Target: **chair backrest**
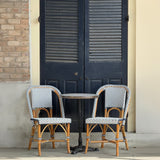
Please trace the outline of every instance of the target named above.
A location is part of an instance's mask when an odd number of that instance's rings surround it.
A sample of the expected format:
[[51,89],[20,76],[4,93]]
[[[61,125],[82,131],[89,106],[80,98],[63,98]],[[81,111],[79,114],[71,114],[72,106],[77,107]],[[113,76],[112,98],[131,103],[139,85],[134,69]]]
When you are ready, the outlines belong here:
[[40,108],[52,108],[52,90],[49,88],[32,88],[31,92],[32,106],[33,109]]
[[111,107],[122,108],[124,109],[125,107],[126,93],[126,89],[124,87],[120,87],[122,88],[115,86],[111,86],[113,87],[107,87],[105,90],[105,108]]
[[[104,91],[105,91],[105,108],[110,107],[120,108],[124,109],[124,111],[123,118],[125,119],[127,115],[130,99],[130,91],[128,87],[124,85],[105,85],[101,87],[97,90],[96,94],[99,95]],[[98,98],[95,98],[93,109],[92,116],[93,117],[97,116],[96,115],[97,108]]]
[[27,91],[27,97],[28,105],[31,117],[32,119],[33,117],[33,110],[39,108],[52,108],[52,92],[54,92],[57,96],[59,100],[59,105],[61,112],[61,116],[64,117],[65,117],[64,113],[64,109],[61,95],[61,92],[55,87],[47,85],[41,85],[37,86],[31,86]]

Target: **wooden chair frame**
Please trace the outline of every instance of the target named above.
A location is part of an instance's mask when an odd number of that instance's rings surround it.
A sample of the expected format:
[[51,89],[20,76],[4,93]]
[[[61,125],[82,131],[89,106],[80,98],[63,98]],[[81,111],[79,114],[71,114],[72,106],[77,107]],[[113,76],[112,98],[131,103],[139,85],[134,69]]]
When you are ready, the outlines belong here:
[[[33,121],[34,125],[33,123],[31,134],[31,137],[30,137],[28,149],[30,150],[31,148],[32,142],[38,142],[38,155],[41,156],[41,144],[47,142],[52,142],[52,147],[55,148],[55,142],[66,142],[67,144],[67,152],[70,153],[71,153],[70,148],[70,123],[64,124],[46,124],[42,131],[41,124],[38,123],[38,121]],[[32,118],[38,118],[41,110],[45,111],[49,117],[53,118],[52,117],[53,114],[52,109],[40,108],[32,109],[32,111],[33,116],[31,119],[32,121]],[[62,128],[66,135],[66,140],[59,140],[54,138],[55,132],[58,126],[60,126]],[[48,127],[50,134],[51,138],[49,139],[42,139],[42,138],[44,132]],[[37,130],[38,134],[38,138],[36,139],[34,139],[34,135]],[[58,97],[59,100],[60,98],[59,93],[54,91]],[[31,89],[30,88],[27,92],[28,94],[29,95],[30,95],[31,91]],[[62,109],[61,111],[61,115],[64,119],[62,111]],[[42,88],[40,87],[35,87],[38,88]],[[50,88],[50,86],[47,87]],[[28,95],[28,98],[30,97]],[[46,86],[45,88],[47,88]]]
[[[120,120],[118,124],[116,124],[116,133],[113,129],[109,124],[87,124],[86,127],[86,145],[85,152],[86,154],[88,150],[88,146],[89,142],[92,143],[101,143],[101,148],[104,148],[104,143],[112,143],[116,144],[116,156],[119,156],[119,142],[125,142],[126,149],[129,150],[127,139],[126,140],[125,125],[123,123],[123,119],[121,122]],[[91,141],[90,139],[90,135],[94,128],[99,125],[100,126],[102,133],[102,140]],[[105,112],[104,117],[109,117],[110,112],[113,110],[117,110],[119,113],[119,118],[124,118],[124,110],[119,108],[111,107],[113,108],[107,109],[109,110],[105,109]],[[109,140],[105,138],[106,133],[109,127],[112,132],[113,132],[115,136],[115,140]],[[107,86],[106,84],[106,86],[99,88],[101,89],[96,92],[100,94],[99,95],[103,92],[105,87],[112,87],[112,85]],[[129,98],[127,111],[125,116],[127,116],[128,109],[130,104],[130,95],[128,90],[126,90],[129,95]],[[121,129],[123,139],[119,139],[119,133]],[[96,110],[97,110],[98,97],[95,101],[94,105],[96,105]],[[96,111],[95,111],[92,116],[94,115],[96,118]],[[121,88],[121,86],[118,87]]]

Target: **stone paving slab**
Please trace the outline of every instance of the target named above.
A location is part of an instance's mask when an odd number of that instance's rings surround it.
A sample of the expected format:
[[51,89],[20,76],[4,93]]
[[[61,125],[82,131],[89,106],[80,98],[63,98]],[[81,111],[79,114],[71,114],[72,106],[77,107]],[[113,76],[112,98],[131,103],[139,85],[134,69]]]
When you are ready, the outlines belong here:
[[82,153],[74,154],[76,155],[68,154],[66,148],[62,147],[62,148],[51,149],[45,148],[42,147],[42,156],[40,157],[38,156],[38,152],[37,148],[31,149],[29,152],[27,149],[9,148],[11,149],[5,148],[1,148],[0,151],[0,159],[7,160],[11,160],[15,159],[20,160],[46,160],[111,160],[109,159],[114,160],[118,159],[121,160],[160,160],[160,147],[130,147],[129,151],[126,151],[122,146],[120,149],[120,156],[118,157],[115,156],[115,146],[113,145],[108,145],[103,148],[104,149],[98,148],[101,150],[97,152],[89,152],[86,154]]

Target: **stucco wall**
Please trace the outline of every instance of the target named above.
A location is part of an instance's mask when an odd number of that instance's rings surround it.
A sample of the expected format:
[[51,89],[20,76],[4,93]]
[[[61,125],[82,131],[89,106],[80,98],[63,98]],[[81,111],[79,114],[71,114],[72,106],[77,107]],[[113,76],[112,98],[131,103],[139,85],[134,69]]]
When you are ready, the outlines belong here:
[[40,84],[40,25],[38,21],[39,13],[39,0],[30,0],[30,40],[31,56],[31,81],[33,85],[37,85]]
[[29,0],[0,0],[0,114],[0,120],[1,124],[0,131],[0,147],[17,147],[24,146],[28,143],[28,139],[30,132],[30,125],[28,109],[26,101],[26,91],[30,84],[30,70],[29,33]]
[[136,9],[136,1],[134,0],[129,0],[128,3],[129,3],[128,6],[129,19],[128,28],[128,85],[131,91],[131,104],[129,109],[128,124],[128,131],[131,132],[135,132],[135,108],[136,110],[135,101],[135,78],[136,74],[135,71],[135,67],[136,43]]
[[23,147],[28,145],[28,139],[30,134],[31,128],[30,116],[29,113],[26,98],[26,91],[29,86],[29,83],[25,82],[11,82],[5,83],[1,82],[0,85],[0,113],[1,111],[0,120],[1,124],[0,135],[0,147]]
[[160,7],[160,0],[137,0],[136,5],[136,129],[137,133],[160,133],[160,126],[159,128],[160,120],[160,64]]

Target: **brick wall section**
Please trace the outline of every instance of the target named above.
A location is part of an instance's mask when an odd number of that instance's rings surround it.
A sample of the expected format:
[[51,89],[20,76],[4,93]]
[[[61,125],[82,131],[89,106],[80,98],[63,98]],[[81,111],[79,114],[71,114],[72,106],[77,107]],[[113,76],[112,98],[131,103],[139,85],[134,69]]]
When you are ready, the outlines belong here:
[[0,81],[27,81],[30,79],[29,60],[29,0],[0,0]]

